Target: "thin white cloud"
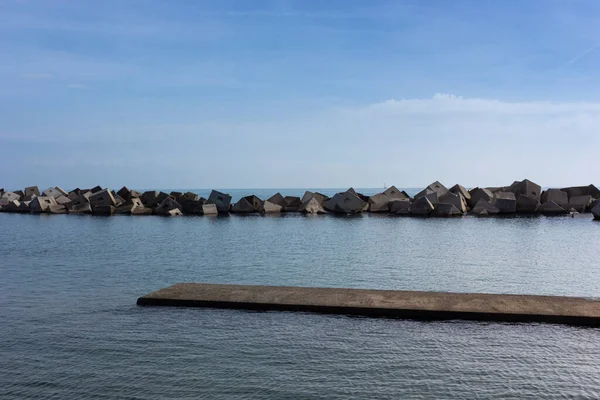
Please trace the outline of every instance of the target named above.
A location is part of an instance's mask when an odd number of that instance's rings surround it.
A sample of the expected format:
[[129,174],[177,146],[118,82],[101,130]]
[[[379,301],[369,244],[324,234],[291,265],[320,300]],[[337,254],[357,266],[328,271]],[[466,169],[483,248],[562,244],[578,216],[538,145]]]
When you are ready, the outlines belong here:
[[86,90],[90,88],[86,85],[80,84],[70,84],[66,86],[70,89],[85,90]]
[[592,52],[598,47],[598,45],[594,45],[586,50],[580,54],[576,56],[567,63],[567,65],[571,65],[575,63],[581,59],[585,57]]

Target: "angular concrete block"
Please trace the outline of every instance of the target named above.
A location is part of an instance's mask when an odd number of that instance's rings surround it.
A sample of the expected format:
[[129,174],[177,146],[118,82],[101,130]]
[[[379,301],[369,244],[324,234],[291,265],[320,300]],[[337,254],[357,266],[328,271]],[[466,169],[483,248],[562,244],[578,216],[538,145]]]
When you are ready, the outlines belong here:
[[115,198],[110,190],[105,189],[98,192],[93,193],[88,199],[91,205],[93,211],[95,214],[95,207],[107,207],[111,206],[114,207],[116,206],[116,202]]
[[154,209],[154,213],[158,215],[167,215],[165,214],[173,215],[169,213],[171,212],[171,211],[176,209],[180,211],[181,213],[182,206],[175,200],[171,197],[169,196],[162,200],[161,203]]
[[[467,203],[464,197],[460,193],[456,194],[451,192],[448,192],[444,195],[438,198],[438,204],[448,204],[452,205],[462,213],[467,213]],[[444,213],[448,208],[446,207],[441,209]]]
[[390,200],[395,199],[410,199],[410,196],[407,195],[405,191],[401,191],[397,188],[395,186],[391,186],[382,193],[387,196]]
[[147,191],[145,192],[144,192],[141,198],[142,201],[145,206],[154,208],[158,203],[158,192],[154,191]]
[[338,193],[324,203],[324,207],[325,209],[335,213],[348,214],[357,214],[367,210],[368,208],[368,203],[356,195],[355,192],[349,190],[347,191]]
[[216,205],[214,204],[203,204],[202,207],[202,215],[218,215],[218,210]]
[[199,196],[198,195],[198,194],[191,192],[188,191],[183,194],[183,197],[188,200],[194,201],[198,201]]
[[541,198],[541,192],[542,194],[541,186],[527,179],[523,179],[525,180],[518,182],[514,182],[510,187],[510,192],[514,193],[517,200],[521,194],[529,198],[534,199],[539,202]]
[[545,215],[566,214],[567,214],[567,211],[562,207],[560,205],[553,201],[549,201],[542,204],[538,207],[537,212]]
[[505,192],[499,191],[494,193],[493,202],[492,202],[495,207],[499,209],[499,213],[503,214],[516,213],[516,198],[514,193],[510,192]]
[[435,206],[438,202],[439,201],[439,197],[438,192],[435,191],[428,188],[425,188],[425,189],[418,193],[414,196],[414,200],[416,200],[423,197],[427,198],[431,204]]
[[99,192],[103,190],[103,188],[99,186],[96,186],[88,190],[93,194]]
[[13,192],[7,192],[9,191],[5,192],[4,192],[0,198],[0,206],[5,205],[6,205],[10,202],[15,200],[20,201],[21,197],[20,195]]
[[470,211],[470,214],[477,215],[493,215],[497,214],[501,211],[496,207],[489,201],[485,201],[482,197],[474,206]]
[[267,199],[270,203],[276,204],[282,207],[282,211],[286,209],[284,208],[288,205],[287,204],[285,199],[279,192]]
[[563,191],[559,189],[548,189],[542,193],[541,199],[541,203],[553,202],[564,208],[568,203],[568,193]]
[[230,208],[231,200],[232,199],[230,195],[214,190],[212,190],[207,203],[210,204],[215,204],[219,213],[228,213]]
[[52,197],[57,198],[63,194],[62,192],[53,187],[50,187],[42,192],[42,195],[48,197]]
[[568,209],[572,208],[581,213],[586,212],[593,201],[592,195],[584,195],[580,196],[569,197]]
[[267,200],[268,201],[264,201],[259,209],[260,212],[264,214],[274,214],[281,213],[282,209],[282,206],[278,204],[273,203]]
[[97,215],[112,215],[116,212],[116,207],[112,205],[97,205],[92,207],[92,214]]
[[300,198],[301,197],[291,196],[286,196],[285,199],[285,203],[286,203],[283,210],[285,212],[299,212],[303,204]]
[[76,204],[72,205],[70,209],[70,213],[78,213],[89,214],[92,212],[91,205],[88,203],[79,203],[81,204]]
[[[436,217],[451,217],[462,216],[464,212],[462,212],[452,204],[446,203],[438,203],[434,208],[430,215]],[[463,195],[457,195],[462,196]]]
[[392,214],[401,215],[409,215],[410,213],[410,200],[408,199],[403,199],[395,198],[397,199],[392,199],[388,204],[389,208],[389,212]]
[[51,205],[48,210],[49,213],[54,214],[64,214],[68,213],[68,211],[66,206],[62,204],[54,204],[56,205]]
[[600,220],[600,202],[598,202],[591,210],[592,213],[595,220]]
[[168,211],[163,215],[167,216],[181,216],[184,214],[177,208],[175,208]]
[[231,207],[231,212],[234,213],[252,213],[256,212],[256,209],[255,209],[253,204],[244,197],[243,197]]
[[385,213],[389,212],[389,203],[391,199],[386,195],[382,193],[373,195],[369,198],[368,203],[368,211],[374,213]]
[[471,197],[468,201],[467,199],[468,206],[472,208],[482,199],[485,201],[491,202],[493,199],[493,192],[485,188],[476,187],[476,188],[470,190],[469,193]]
[[329,197],[325,195],[318,192],[316,192],[306,191],[301,200],[302,203],[306,203],[311,197],[314,197],[319,203],[322,207],[324,205],[325,201],[329,199]]
[[522,214],[535,213],[539,207],[540,203],[537,198],[531,197],[523,194],[519,194],[516,205],[516,212]]
[[309,199],[305,202],[303,202],[299,209],[299,211],[305,214],[325,214],[325,210],[323,207],[315,197],[309,197]]
[[32,186],[30,187],[26,187],[24,191],[24,200],[26,201],[30,201],[33,197],[37,197],[41,195],[39,190],[37,186]]
[[[423,216],[428,215],[434,210],[434,206],[425,195],[415,199],[410,205],[409,211],[411,215],[416,215]],[[437,192],[436,195],[437,198]]]
[[469,199],[470,201],[471,196],[468,190],[464,187],[458,184],[457,184],[448,190],[452,193],[462,195],[464,199],[468,202]]
[[33,198],[29,205],[31,212],[36,213],[42,213],[49,212],[49,207],[53,205],[57,205],[56,201],[54,197],[46,196],[41,196]]

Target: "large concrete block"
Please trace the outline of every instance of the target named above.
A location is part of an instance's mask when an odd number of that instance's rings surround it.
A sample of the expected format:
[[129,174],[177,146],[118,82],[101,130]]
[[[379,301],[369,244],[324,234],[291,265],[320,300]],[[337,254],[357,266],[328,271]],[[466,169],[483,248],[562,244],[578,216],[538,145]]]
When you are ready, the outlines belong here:
[[563,191],[559,189],[548,189],[542,193],[541,199],[541,203],[553,202],[557,204],[563,208],[568,204],[568,193]]
[[342,192],[338,193],[333,197],[325,202],[324,207],[325,209],[335,213],[348,214],[357,214],[367,210],[368,208],[368,203],[349,190],[350,191]]
[[62,195],[55,199],[57,204],[67,206],[72,203],[72,201],[69,197]]
[[535,213],[540,205],[540,203],[537,198],[531,197],[523,194],[519,194],[516,205],[516,212],[522,214]]
[[144,205],[148,207],[154,208],[158,203],[158,192],[154,191],[147,191],[142,194],[142,195],[141,199]]
[[243,197],[231,207],[231,212],[234,213],[252,213],[256,212],[256,210],[253,205],[250,201],[244,197]]
[[395,198],[397,199],[392,199],[388,204],[389,208],[389,212],[392,214],[401,215],[409,215],[410,213],[410,200],[408,199],[401,199]]
[[600,202],[598,202],[591,210],[592,213],[595,220],[600,220]]
[[469,199],[470,201],[471,196],[468,190],[463,186],[459,184],[457,184],[448,190],[452,193],[462,195],[464,199],[468,202]]
[[325,195],[318,192],[316,192],[306,191],[301,200],[301,203],[305,203],[312,197],[313,197],[318,201],[321,206],[324,206],[325,202],[329,199],[329,197]]
[[538,207],[537,212],[545,215],[566,214],[567,212],[565,209],[555,202],[553,201],[549,201],[542,204]]
[[90,203],[89,202],[87,203],[83,203],[72,205],[70,209],[70,213],[75,213],[90,214],[92,211]]
[[66,192],[60,188],[58,187],[52,187],[43,191],[42,195],[48,197],[52,197],[57,198],[61,196],[62,195],[68,196],[68,192]]
[[497,214],[501,211],[489,201],[487,201],[481,198],[474,206],[470,211],[470,214],[477,215],[493,215]]
[[436,181],[429,185],[425,188],[433,191],[437,193],[438,198],[448,193],[449,190],[442,184],[438,181]]
[[20,201],[21,197],[20,195],[13,192],[6,191],[8,192],[4,192],[0,198],[0,206],[5,205],[6,205],[10,202],[15,200]]
[[286,195],[285,200],[284,212],[299,212],[303,204],[300,198],[295,196],[287,196]]
[[29,187],[26,187],[24,191],[24,201],[29,201],[34,197],[40,196],[41,195],[39,190],[37,186],[33,186]]
[[425,195],[420,197],[415,199],[410,205],[410,215],[416,215],[423,216],[428,215],[434,210],[434,206]]
[[369,198],[368,203],[368,211],[374,213],[381,213],[385,212],[385,213],[389,212],[389,203],[391,199],[386,195],[382,193],[373,195]]
[[152,215],[154,211],[152,208],[141,205],[142,206],[138,206],[132,207],[131,211],[131,215]]
[[426,188],[414,196],[414,200],[416,200],[422,197],[424,197],[428,199],[431,204],[435,206],[438,202],[439,200],[439,196],[438,192],[435,191],[428,188]]
[[539,202],[541,198],[541,192],[542,194],[541,186],[527,179],[522,180],[524,181],[513,183],[510,187],[510,192],[514,193],[517,200],[521,194],[528,197],[534,199]]
[[[107,189],[105,189],[98,192],[96,192],[89,196],[88,200],[89,200],[93,212],[96,213],[95,210],[96,207],[110,207],[108,206],[116,207],[116,201],[111,191]],[[105,211],[107,209],[102,209]]]
[[18,212],[23,213],[28,213],[30,212],[30,208],[29,207],[30,201],[22,201],[19,206],[18,208]]
[[182,202],[181,203],[183,213],[187,215],[202,215],[202,207],[204,203],[198,200],[191,200],[184,197]]
[[[436,217],[451,217],[462,216],[464,212],[462,212],[452,204],[446,203],[438,203],[434,208],[430,215]],[[461,196],[463,195],[458,195]]]
[[582,213],[587,211],[589,206],[593,203],[593,198],[589,195],[584,195],[580,196],[569,197],[568,209],[575,209],[575,211]]
[[503,192],[499,191],[494,193],[493,202],[494,206],[499,209],[499,213],[503,214],[516,213],[516,198],[513,192]]
[[287,203],[284,197],[278,192],[266,200],[269,201],[271,203],[276,204],[282,207],[282,211],[285,211],[285,207],[287,206]]
[[130,188],[129,190],[126,186],[123,186],[120,190],[115,193],[118,195],[122,200],[123,198],[123,202],[127,204],[131,204],[131,200],[132,196]]
[[154,213],[158,215],[168,215],[166,214],[173,215],[169,212],[175,209],[179,210],[181,212],[182,207],[180,203],[179,203],[171,197],[169,196],[162,200],[161,203],[154,209]]
[[493,192],[485,188],[476,187],[476,188],[470,190],[469,193],[471,198],[467,201],[469,207],[473,208],[479,201],[479,200],[483,200],[489,202],[493,201]]
[[405,191],[401,191],[397,188],[395,186],[391,186],[384,191],[383,194],[387,196],[390,200],[395,199],[410,199],[410,197]]
[[207,203],[210,204],[215,204],[219,213],[228,213],[230,208],[231,200],[231,196],[227,194],[214,190],[212,190]]
[[30,203],[29,207],[32,213],[42,213],[49,212],[49,207],[53,205],[57,205],[56,201],[54,197],[46,196],[40,196],[34,198]]
[[167,216],[171,216],[169,217],[176,216],[181,216],[184,214],[179,210],[181,209],[176,208],[168,211],[163,215]]
[[13,200],[5,204],[1,207],[0,211],[4,212],[15,213],[19,212],[21,206],[21,202],[18,200]]
[[186,200],[197,201],[199,198],[198,194],[191,192],[188,191],[183,194],[183,196]]
[[595,199],[600,198],[600,190],[592,184],[587,186],[579,186],[563,188],[561,190],[567,193],[569,198],[573,197],[577,197],[589,195]]
[[305,214],[323,214],[325,213],[325,209],[323,207],[316,198],[311,196],[306,202],[303,202],[299,209],[299,211]]
[[93,194],[94,194],[103,190],[104,189],[100,186],[96,186],[88,190],[92,193]]
[[[449,204],[454,206],[458,210],[462,213],[467,213],[467,203],[464,197],[460,193],[456,194],[448,191],[445,195],[441,196],[438,200],[438,204]],[[447,207],[440,209],[444,212],[449,209]]]
[[264,214],[274,214],[281,213],[282,209],[282,206],[278,204],[273,203],[267,200],[268,201],[264,201],[258,211]]
[[202,207],[202,215],[216,215],[218,214],[218,210],[216,205],[214,204],[203,204]]

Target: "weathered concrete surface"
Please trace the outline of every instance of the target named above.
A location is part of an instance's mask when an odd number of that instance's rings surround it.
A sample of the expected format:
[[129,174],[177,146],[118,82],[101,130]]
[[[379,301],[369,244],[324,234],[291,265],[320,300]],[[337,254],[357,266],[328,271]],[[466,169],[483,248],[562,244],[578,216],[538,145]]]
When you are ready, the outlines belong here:
[[468,320],[542,322],[600,326],[600,300],[572,297],[494,294],[426,292],[383,290],[262,286],[230,285],[194,283],[180,283],[141,297],[136,301],[139,306],[172,306],[291,311],[306,311],[310,312],[423,319],[430,320],[464,319]]
[[401,215],[409,215],[410,213],[410,201],[408,198],[404,199],[400,199],[399,198],[391,200],[388,204],[389,208],[389,212],[392,214]]
[[219,213],[227,214],[229,211],[232,198],[230,195],[214,190],[212,190],[209,196],[208,204],[215,204]]

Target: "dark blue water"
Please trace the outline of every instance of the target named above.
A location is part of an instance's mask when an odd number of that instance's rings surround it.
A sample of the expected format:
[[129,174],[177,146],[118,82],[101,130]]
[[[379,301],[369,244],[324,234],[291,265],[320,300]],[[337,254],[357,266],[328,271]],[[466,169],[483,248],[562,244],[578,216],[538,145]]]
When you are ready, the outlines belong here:
[[139,308],[134,305],[138,296],[181,281],[258,284],[572,295],[599,297],[600,223],[591,222],[591,217],[423,219],[365,215],[351,218],[291,215],[276,217],[250,216],[161,218],[152,217],[0,214],[0,398],[121,398],[298,399],[321,398],[600,398],[600,330],[553,325],[458,322],[425,322],[292,313],[196,309]]

